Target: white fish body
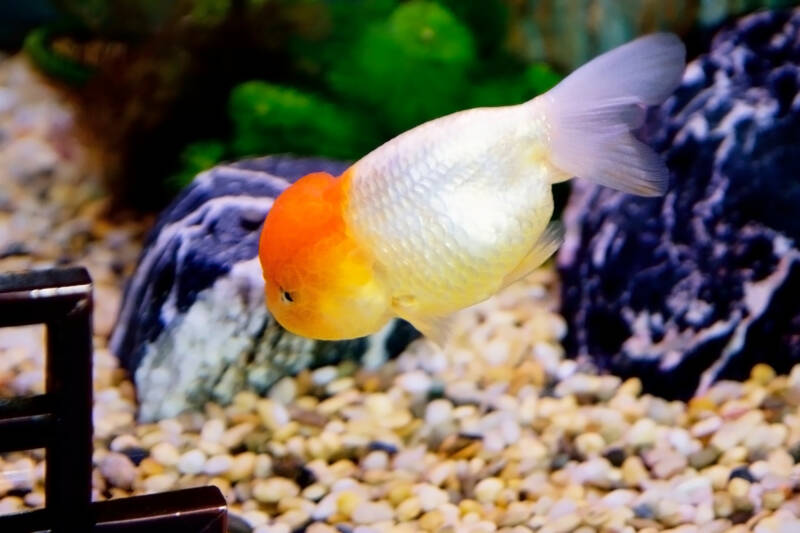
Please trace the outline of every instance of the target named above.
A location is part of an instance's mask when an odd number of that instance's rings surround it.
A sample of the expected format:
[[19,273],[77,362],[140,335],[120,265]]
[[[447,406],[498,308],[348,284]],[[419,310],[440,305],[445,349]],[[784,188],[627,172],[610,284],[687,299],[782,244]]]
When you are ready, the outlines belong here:
[[665,165],[651,149],[634,138],[631,132],[643,123],[645,106],[661,103],[678,86],[685,63],[685,49],[678,38],[669,34],[653,34],[616,48],[578,69],[550,91],[521,105],[467,110],[425,123],[387,142],[354,164],[349,172],[344,217],[354,239],[373,254],[381,276],[389,291],[394,312],[410,321],[430,337],[441,337],[446,315],[480,301],[541,265],[559,246],[563,234],[557,225],[547,226],[553,211],[551,184],[576,176],[639,195],[664,194],[668,175]]

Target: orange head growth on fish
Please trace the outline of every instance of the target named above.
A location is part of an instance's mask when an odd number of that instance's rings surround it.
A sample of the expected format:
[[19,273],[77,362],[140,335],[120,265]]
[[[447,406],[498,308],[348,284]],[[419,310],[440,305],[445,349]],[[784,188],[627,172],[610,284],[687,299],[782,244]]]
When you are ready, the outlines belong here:
[[260,259],[265,279],[267,305],[274,318],[286,329],[299,335],[320,339],[338,339],[366,335],[378,329],[389,319],[387,298],[374,274],[373,263],[348,234],[342,214],[344,199],[343,178],[336,178],[326,173],[314,173],[303,177],[288,188],[276,199],[266,219],[260,241]]

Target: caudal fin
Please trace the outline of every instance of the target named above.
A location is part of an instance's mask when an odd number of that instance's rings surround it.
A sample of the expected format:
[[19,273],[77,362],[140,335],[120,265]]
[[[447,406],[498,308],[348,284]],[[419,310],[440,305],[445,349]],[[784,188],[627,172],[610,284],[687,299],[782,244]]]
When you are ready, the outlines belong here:
[[679,84],[685,65],[685,47],[678,37],[672,34],[660,33],[640,38],[610,51],[592,60],[575,71],[545,95],[547,116],[550,124],[550,149],[552,164],[569,175],[588,179],[624,192],[645,196],[654,196],[665,194],[669,173],[664,163],[652,149],[634,138],[630,132],[643,124],[646,106],[661,104]]

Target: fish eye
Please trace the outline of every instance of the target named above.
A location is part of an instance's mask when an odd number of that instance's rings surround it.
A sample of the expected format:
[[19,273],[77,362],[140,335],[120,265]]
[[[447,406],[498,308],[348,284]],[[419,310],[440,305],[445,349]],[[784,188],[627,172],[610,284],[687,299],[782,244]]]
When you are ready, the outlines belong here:
[[285,290],[286,289],[280,288],[281,297],[282,301],[286,303],[290,303],[294,302],[294,297],[293,293]]

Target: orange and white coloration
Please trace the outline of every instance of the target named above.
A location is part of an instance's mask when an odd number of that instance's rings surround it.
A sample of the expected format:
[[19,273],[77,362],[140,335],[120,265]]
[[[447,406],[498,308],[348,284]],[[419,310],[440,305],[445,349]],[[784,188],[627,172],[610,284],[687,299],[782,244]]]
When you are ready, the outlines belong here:
[[663,102],[679,83],[685,61],[685,50],[677,36],[657,33],[628,43],[587,63],[547,93],[517,106],[466,110],[425,123],[393,139],[363,157],[338,178],[318,173],[301,178],[276,199],[262,231],[260,254],[266,285],[267,304],[274,317],[288,330],[303,336],[321,339],[353,338],[377,331],[393,316],[403,317],[435,341],[443,341],[449,314],[485,299],[539,267],[561,244],[562,232],[558,224],[548,224],[553,210],[551,184],[577,176],[624,191],[645,196],[665,193],[668,171],[658,156],[630,133],[644,121],[645,107]]

